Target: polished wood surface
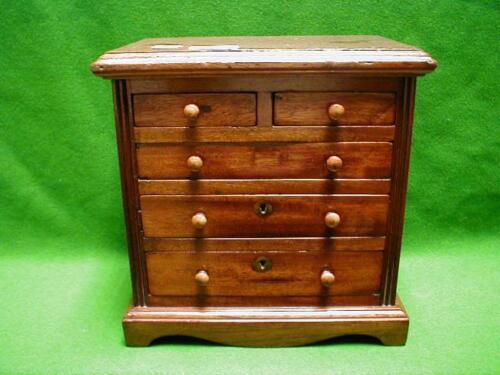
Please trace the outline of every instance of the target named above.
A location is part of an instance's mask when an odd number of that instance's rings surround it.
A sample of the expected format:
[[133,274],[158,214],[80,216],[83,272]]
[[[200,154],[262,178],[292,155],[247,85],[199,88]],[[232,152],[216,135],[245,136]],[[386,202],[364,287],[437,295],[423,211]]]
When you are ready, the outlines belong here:
[[385,237],[382,236],[378,237],[339,237],[283,238],[202,238],[197,239],[187,238],[155,238],[149,237],[143,238],[143,245],[144,251],[165,252],[174,251],[199,252],[207,251],[228,252],[260,252],[272,249],[276,251],[324,252],[345,251],[383,251],[385,247]]
[[131,118],[130,113],[131,105],[126,83],[122,80],[113,81],[113,96],[115,107],[115,121],[122,192],[122,202],[124,210],[125,222],[130,268],[132,279],[133,303],[136,305],[145,305],[146,293],[146,286],[147,282],[146,277],[145,261],[141,245],[141,236],[137,229],[140,225],[140,218],[138,214],[139,206],[139,197],[136,177],[135,146],[133,142]]
[[[271,178],[275,179],[284,178],[386,178],[390,176],[391,168],[392,144],[385,142],[373,142],[355,143],[345,142],[343,143],[293,143],[273,145],[265,144],[211,144],[207,143],[186,145],[139,145],[137,149],[137,160],[139,176],[143,178],[164,179],[195,178],[222,179]],[[196,176],[192,176],[192,172],[187,166],[185,161],[193,154],[203,159],[203,167]],[[333,176],[327,166],[327,159],[333,154],[342,159],[342,167]]]
[[192,172],[198,172],[202,169],[203,165],[203,159],[200,157],[196,155],[193,155],[189,157],[188,156],[187,163],[186,162],[188,169]]
[[185,116],[189,118],[194,119],[198,117],[200,113],[200,108],[195,104],[187,104],[186,106],[185,104],[183,111]]
[[[334,295],[342,295],[371,294],[379,292],[383,257],[383,252],[322,252],[318,253],[306,252],[267,252],[255,253],[247,252],[168,252],[149,252],[146,257],[148,269],[149,293],[155,296],[235,296],[239,297],[254,296],[275,297],[298,296],[319,296],[326,292],[322,285],[322,273],[326,266],[335,272],[335,283],[330,286],[328,293]],[[258,272],[251,266],[258,257],[268,257],[272,262],[272,268],[265,272]],[[206,288],[200,291],[198,287],[199,279],[194,277],[200,270],[205,271],[210,277],[210,281],[206,280]]]
[[[222,50],[248,49],[257,51],[269,49],[304,50],[332,48],[337,48],[351,50],[356,50],[360,49],[372,52],[377,50],[390,51],[420,51],[420,49],[410,45],[376,35],[297,35],[293,36],[227,36],[205,37],[149,38],[109,51],[108,53],[136,53],[157,52],[163,50],[174,52],[178,50],[183,51],[194,51],[198,50],[205,51],[213,50],[215,52]],[[166,46],[161,49],[161,45]]]
[[409,323],[408,315],[398,300],[394,306],[372,306],[356,307],[356,304],[350,306],[328,307],[311,306],[305,307],[223,307],[214,308],[206,307],[202,309],[196,307],[130,307],[124,319],[124,325],[127,343],[133,346],[147,346],[155,339],[163,336],[188,335],[228,345],[263,347],[303,345],[345,335],[368,335],[378,338],[384,345],[405,345]]
[[185,76],[174,76],[137,79],[127,81],[128,88],[132,95],[145,94],[172,93],[202,93],[251,92],[262,93],[308,91],[316,92],[320,91],[331,92],[341,91],[352,92],[399,93],[402,89],[401,77],[371,75],[339,74],[332,74],[327,72],[319,73],[309,73],[305,72],[301,74],[289,73],[285,71],[271,75],[252,72],[242,75],[229,72],[219,76],[206,76],[202,74],[191,75],[188,80]]
[[315,306],[319,307],[330,306],[340,307],[345,306],[380,306],[381,302],[381,297],[380,293],[353,295],[334,295],[327,293],[328,289],[323,287],[324,292],[320,295],[302,296],[217,296],[202,294],[204,289],[200,289],[198,294],[190,296],[162,296],[148,295],[146,300],[148,306],[156,307],[161,306],[194,307],[201,309],[212,306],[225,307],[232,307],[236,306],[247,307],[270,307]]
[[345,113],[345,107],[341,104],[333,103],[335,104],[331,104],[328,108],[328,116],[329,116],[331,120],[337,120],[341,118]]
[[328,212],[325,216],[325,225],[330,228],[336,228],[341,222],[341,218],[339,214],[335,212]]
[[258,71],[267,74],[274,72],[293,71],[302,73],[312,71],[340,73],[409,75],[422,74],[434,70],[437,64],[430,55],[420,49],[378,36],[356,35],[354,36],[288,36],[242,37],[180,38],[168,38],[146,39],[107,53],[99,58],[92,66],[92,70],[95,74],[110,78],[126,77],[130,78],[160,76],[177,73],[192,74],[224,74],[237,72],[244,74],[250,71]]
[[[390,93],[329,92],[283,92],[274,94],[274,121],[275,125],[297,126],[344,125],[392,125],[395,121],[395,95]],[[333,103],[334,113],[333,118],[331,110]]]
[[404,92],[402,96],[401,121],[402,125],[398,129],[394,143],[395,150],[393,154],[393,169],[392,173],[394,180],[391,186],[391,203],[387,225],[388,233],[388,237],[386,245],[385,258],[384,290],[383,297],[384,303],[388,305],[393,305],[396,301],[396,291],[401,247],[403,231],[410,158],[410,152],[412,136],[413,119],[415,99],[416,82],[415,78],[405,78]]
[[339,157],[335,155],[328,157],[328,159],[326,161],[326,165],[327,169],[331,172],[336,172],[340,170],[343,166],[343,160]]
[[278,180],[272,179],[257,179],[253,180],[245,179],[220,180],[200,179],[195,176],[189,180],[158,180],[140,179],[138,183],[140,195],[172,195],[189,194],[193,195],[262,194],[388,194],[390,190],[390,179],[342,179],[335,176],[324,179],[282,179]]
[[162,335],[189,335],[229,344],[256,346],[299,345],[345,334],[370,334],[387,344],[404,344],[409,320],[395,295],[401,243],[415,95],[415,76],[433,70],[437,63],[424,51],[379,37],[315,37],[163,39],[146,40],[103,55],[91,68],[96,74],[113,79],[116,124],[133,289],[133,305],[123,320],[127,345],[146,345]]
[[203,213],[197,213],[193,215],[191,219],[192,224],[195,229],[203,229],[207,222],[208,221],[206,215]]
[[[140,196],[144,236],[149,237],[283,237],[289,236],[304,237],[329,236],[381,236],[385,234],[389,201],[388,196],[378,195],[365,196],[357,195],[322,196],[316,195],[305,196],[285,195],[242,195],[220,196],[192,196],[188,195],[170,196]],[[265,216],[257,215],[253,209],[257,202],[267,202],[273,205],[272,214]],[[325,215],[331,211],[336,212],[343,220],[333,230],[325,225]],[[207,216],[207,221],[202,231],[193,227],[191,220],[192,215],[200,212]]]
[[152,95],[135,95],[133,99],[134,107],[134,126],[167,127],[178,127],[193,126],[197,127],[210,126],[252,126],[256,124],[256,101],[255,94],[245,93],[205,93],[201,94],[174,94]]
[[184,128],[178,127],[137,127],[133,130],[135,142],[139,144],[162,143],[221,142],[245,143],[250,142],[324,142],[391,142],[394,138],[395,126],[373,126],[339,126],[291,127],[270,126],[240,127],[188,127]]
[[326,269],[327,270],[323,270],[320,276],[320,281],[322,285],[323,286],[328,288],[332,286],[336,280],[336,276],[330,270]]
[[200,271],[197,271],[194,277],[195,282],[199,285],[202,286],[207,286],[210,279],[210,278],[207,271],[203,270],[198,270]]

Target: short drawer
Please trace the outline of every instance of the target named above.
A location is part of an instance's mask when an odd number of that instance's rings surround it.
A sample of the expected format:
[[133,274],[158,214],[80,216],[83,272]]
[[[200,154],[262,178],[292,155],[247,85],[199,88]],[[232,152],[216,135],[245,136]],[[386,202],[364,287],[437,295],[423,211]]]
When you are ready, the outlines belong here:
[[[155,296],[220,296],[271,297],[337,295],[348,295],[371,294],[379,292],[380,288],[383,259],[383,252],[274,252],[270,251],[253,253],[184,252],[150,253],[146,255],[149,292]],[[326,286],[322,284],[321,274],[326,270],[334,274],[334,282]],[[196,280],[196,274],[201,271],[206,273],[203,284]]]
[[137,150],[137,161],[139,178],[168,179],[203,178],[205,179],[272,178],[329,178],[333,177],[346,178],[386,178],[391,176],[392,144],[388,142],[333,142],[331,143],[237,144],[195,144],[189,145],[139,144]]
[[286,126],[315,126],[338,125],[391,125],[395,123],[396,109],[396,97],[394,93],[335,92],[281,92],[274,94],[274,124]]
[[387,195],[241,195],[216,196],[176,195],[167,196],[155,195],[145,195],[140,198],[144,235],[148,237],[284,237],[378,236],[384,235],[386,230],[386,220],[389,200]]
[[219,94],[205,93],[203,94],[185,94],[137,95],[133,96],[134,118],[135,126],[164,127],[184,127],[191,126],[195,127],[240,126],[254,126],[256,122],[256,95],[252,93],[223,93]]

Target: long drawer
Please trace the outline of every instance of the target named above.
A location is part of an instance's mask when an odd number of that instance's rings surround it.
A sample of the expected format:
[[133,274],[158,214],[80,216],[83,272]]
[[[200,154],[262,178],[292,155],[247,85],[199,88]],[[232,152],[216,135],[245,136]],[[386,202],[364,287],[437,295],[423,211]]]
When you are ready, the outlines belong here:
[[[372,294],[378,292],[380,288],[383,252],[374,251],[362,252],[282,252],[264,251],[255,253],[245,252],[170,252],[148,253],[146,257],[147,262],[149,293],[156,296],[193,296],[197,295],[214,296],[246,296],[250,297],[261,296],[318,296],[324,293],[332,295],[347,295]],[[321,284],[321,273],[327,269],[335,275],[334,283],[327,288]],[[209,280],[201,287],[194,277],[200,270],[206,271]],[[263,272],[256,265],[264,261],[269,267]]]
[[[267,178],[271,179],[286,178],[387,178],[391,174],[392,143],[387,142],[332,142],[330,143],[295,143],[273,144],[266,143],[248,144],[203,144],[199,143],[186,145],[164,144],[139,144],[137,148],[137,157],[138,173],[140,178],[173,179],[204,178],[208,179]],[[197,160],[196,169],[188,162],[193,159]],[[338,164],[328,165],[329,161],[336,160]]]
[[169,196],[155,195],[143,195],[140,199],[144,236],[149,237],[278,237],[295,236],[299,237],[332,236],[379,236],[385,234],[389,199],[387,195],[228,195],[217,196],[173,195]]

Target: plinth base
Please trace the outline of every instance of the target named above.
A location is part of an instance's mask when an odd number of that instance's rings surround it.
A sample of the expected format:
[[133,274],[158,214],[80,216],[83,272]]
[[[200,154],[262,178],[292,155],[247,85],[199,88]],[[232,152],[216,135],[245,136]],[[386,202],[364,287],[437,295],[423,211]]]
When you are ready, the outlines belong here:
[[395,306],[323,307],[199,307],[175,307],[130,307],[124,318],[123,323],[127,346],[147,346],[155,339],[165,336],[190,336],[228,345],[262,347],[290,346],[303,345],[345,335],[366,335],[378,338],[384,345],[405,345],[409,322],[408,317],[399,299]]

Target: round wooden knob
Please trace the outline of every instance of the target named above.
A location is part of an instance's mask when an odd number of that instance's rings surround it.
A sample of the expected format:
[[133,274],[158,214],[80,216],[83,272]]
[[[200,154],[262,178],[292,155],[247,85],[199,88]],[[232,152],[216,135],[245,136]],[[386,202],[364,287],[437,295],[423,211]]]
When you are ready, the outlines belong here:
[[335,212],[328,212],[325,216],[325,225],[330,228],[334,228],[338,226],[339,225],[341,220],[339,214],[338,214]]
[[206,270],[201,270],[197,272],[195,276],[195,280],[198,284],[202,286],[206,286],[208,284],[209,280],[209,276]]
[[200,113],[200,111],[199,107],[195,104],[189,104],[184,107],[184,115],[187,117],[192,119],[197,118]]
[[207,223],[207,217],[202,213],[196,213],[192,218],[192,222],[193,226],[197,229],[202,229]]
[[332,172],[335,172],[341,169],[343,165],[343,162],[341,158],[337,156],[331,156],[327,159],[326,163],[327,169]]
[[189,169],[193,172],[199,172],[201,169],[203,165],[203,161],[201,157],[197,156],[190,156],[187,160],[187,165]]
[[337,120],[344,115],[345,111],[345,109],[343,105],[339,104],[331,104],[328,109],[328,114],[331,120]]
[[332,286],[335,281],[335,276],[332,272],[328,270],[324,270],[321,274],[320,281],[321,279],[321,284],[326,287],[328,287]]

